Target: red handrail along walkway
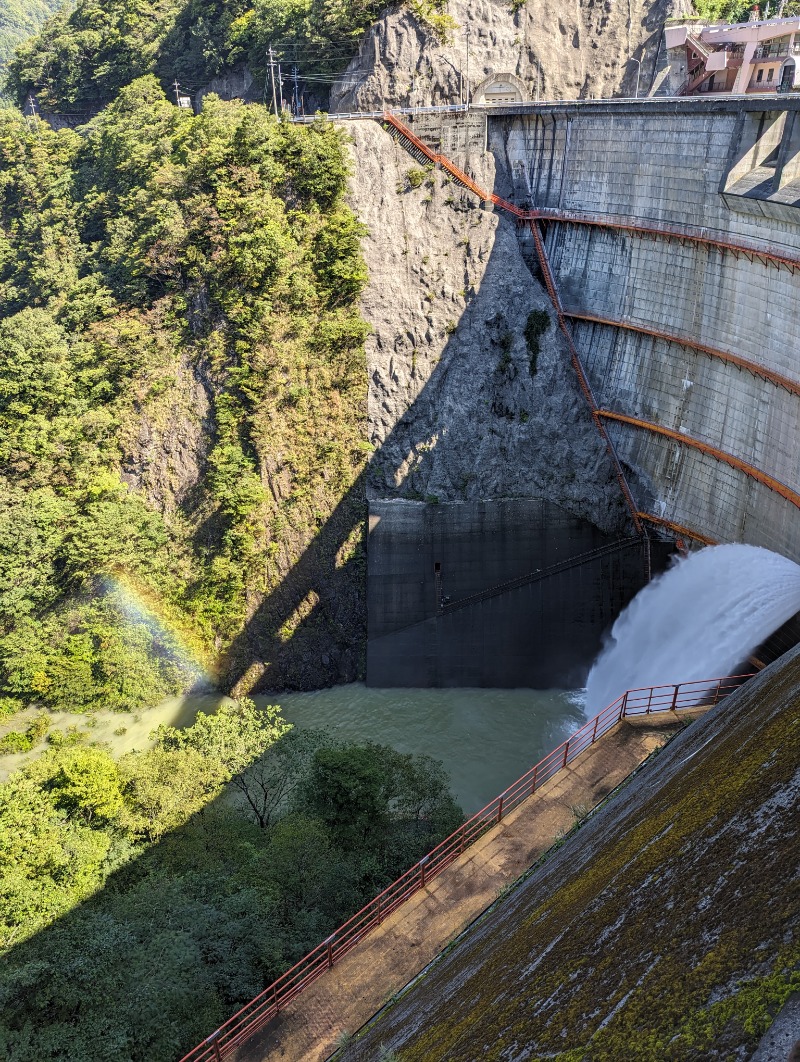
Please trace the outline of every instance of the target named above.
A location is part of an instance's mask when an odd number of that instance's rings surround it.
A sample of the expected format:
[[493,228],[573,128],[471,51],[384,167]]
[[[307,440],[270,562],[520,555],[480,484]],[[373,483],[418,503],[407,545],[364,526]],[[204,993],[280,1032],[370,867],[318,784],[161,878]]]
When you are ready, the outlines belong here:
[[279,1012],[359,943],[369,932],[458,858],[468,848],[600,738],[625,718],[700,707],[710,708],[752,676],[745,675],[629,690],[578,730],[454,832],[254,999],[234,1015],[201,1044],[185,1055],[181,1062],[218,1062],[229,1057],[253,1035],[270,1022]]

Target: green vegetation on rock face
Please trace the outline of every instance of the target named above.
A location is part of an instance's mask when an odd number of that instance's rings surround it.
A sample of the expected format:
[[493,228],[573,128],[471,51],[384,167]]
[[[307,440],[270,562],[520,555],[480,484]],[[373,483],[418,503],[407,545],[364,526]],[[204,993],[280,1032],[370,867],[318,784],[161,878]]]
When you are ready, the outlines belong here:
[[[713,21],[738,22],[748,22],[753,5],[752,0],[693,0],[694,9],[702,18]],[[787,0],[784,6],[783,17],[790,17],[800,13],[800,0]],[[774,0],[770,5],[771,17],[775,17],[777,4]],[[759,4],[762,18],[766,17],[766,6],[763,2]]]
[[[447,790],[440,764],[378,746],[339,746],[319,732],[291,733],[274,707],[259,711],[246,700],[199,719],[184,732],[161,727],[153,750],[129,753],[116,763],[102,747],[79,745],[51,749],[0,787],[0,947],[6,950],[0,982],[0,1056],[12,1062],[45,1062],[71,1058],[89,1061],[171,1062],[207,1035],[459,824],[462,816]],[[329,802],[319,788],[322,778],[336,798]]]
[[49,21],[37,38],[22,46],[10,69],[10,87],[20,100],[34,90],[44,110],[84,110],[111,99],[125,84],[147,74],[156,74],[167,87],[176,77],[186,89],[195,91],[225,70],[247,63],[261,85],[267,72],[267,50],[272,43],[288,54],[299,48],[303,56],[313,56],[317,74],[345,67],[354,52],[357,40],[380,6],[369,0],[342,0],[333,4],[317,0],[254,0],[157,0],[153,3],[136,0],[77,0],[73,11],[62,11]]
[[23,41],[33,35],[47,18],[60,8],[63,0],[0,0],[0,74],[4,71],[17,46]]
[[[361,439],[366,387],[362,345],[366,330],[354,304],[366,276],[359,251],[360,226],[342,201],[348,167],[340,133],[328,124],[300,127],[277,123],[263,108],[222,103],[210,96],[200,116],[180,111],[167,100],[153,76],[128,85],[80,135],[25,121],[12,111],[0,112],[0,525],[5,546],[0,559],[0,690],[6,710],[31,701],[66,710],[135,709],[193,684],[201,670],[240,668],[225,680],[232,684],[253,660],[248,640],[224,654],[338,507],[339,535],[324,586],[259,617],[261,672],[279,648],[284,662],[270,673],[274,684],[315,685],[358,677],[357,647],[363,630],[361,540],[363,501],[356,484],[365,460]],[[328,638],[330,665],[293,650],[292,638],[302,624]],[[342,666],[336,651],[341,643],[349,655]]]

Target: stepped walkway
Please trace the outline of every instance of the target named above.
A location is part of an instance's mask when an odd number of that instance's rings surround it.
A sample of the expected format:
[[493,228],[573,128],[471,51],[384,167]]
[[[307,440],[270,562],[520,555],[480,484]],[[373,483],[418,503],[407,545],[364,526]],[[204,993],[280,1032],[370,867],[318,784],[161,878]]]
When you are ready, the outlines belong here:
[[616,788],[676,727],[712,706],[742,684],[749,675],[630,690],[610,704],[455,831],[188,1054],[181,1062],[259,1062],[263,1059],[307,1060],[328,1058],[342,1032],[353,1032],[424,967],[511,883],[581,817]]
[[343,1033],[353,1034],[395,994],[409,982],[494,901],[503,888],[511,884],[581,817],[610,793],[683,723],[706,710],[702,708],[634,717],[622,721],[540,789],[408,901],[337,965],[279,1014],[270,1026],[232,1057],[242,1062],[321,1062],[334,1052]]

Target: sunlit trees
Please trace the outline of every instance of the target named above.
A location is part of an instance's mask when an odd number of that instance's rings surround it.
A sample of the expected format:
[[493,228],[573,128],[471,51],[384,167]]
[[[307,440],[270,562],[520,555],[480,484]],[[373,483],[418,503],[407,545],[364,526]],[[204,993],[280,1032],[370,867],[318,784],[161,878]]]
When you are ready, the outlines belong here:
[[[187,664],[168,630],[189,631],[202,662],[220,655],[241,632],[258,596],[270,591],[357,479],[366,459],[361,442],[365,373],[362,352],[366,328],[355,303],[365,275],[359,248],[360,227],[343,202],[348,167],[340,132],[326,122],[303,128],[277,122],[267,111],[207,98],[201,115],[178,111],[152,75],[129,82],[81,134],[26,123],[12,112],[0,112],[0,525],[13,545],[0,559],[0,696],[70,710],[137,709],[194,684],[199,670]],[[185,401],[175,375],[180,371],[200,379],[210,407],[198,463],[203,469],[189,511],[157,504],[130,473],[132,445]],[[169,622],[132,625],[120,580]],[[282,485],[277,502],[265,481],[265,470],[280,462]],[[165,455],[142,455],[162,481],[171,476]],[[88,20],[111,26],[111,14],[93,10]]]

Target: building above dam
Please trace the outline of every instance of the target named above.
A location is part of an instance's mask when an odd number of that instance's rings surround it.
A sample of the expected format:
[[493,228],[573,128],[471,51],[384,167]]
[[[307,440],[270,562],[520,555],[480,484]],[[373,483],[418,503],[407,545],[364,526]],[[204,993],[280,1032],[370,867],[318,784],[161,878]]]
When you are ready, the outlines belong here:
[[713,93],[785,93],[800,90],[800,15],[795,17],[760,20],[756,17],[745,23],[708,22],[695,18],[667,25],[665,29],[665,41],[669,57],[672,88],[679,95],[693,95]]

